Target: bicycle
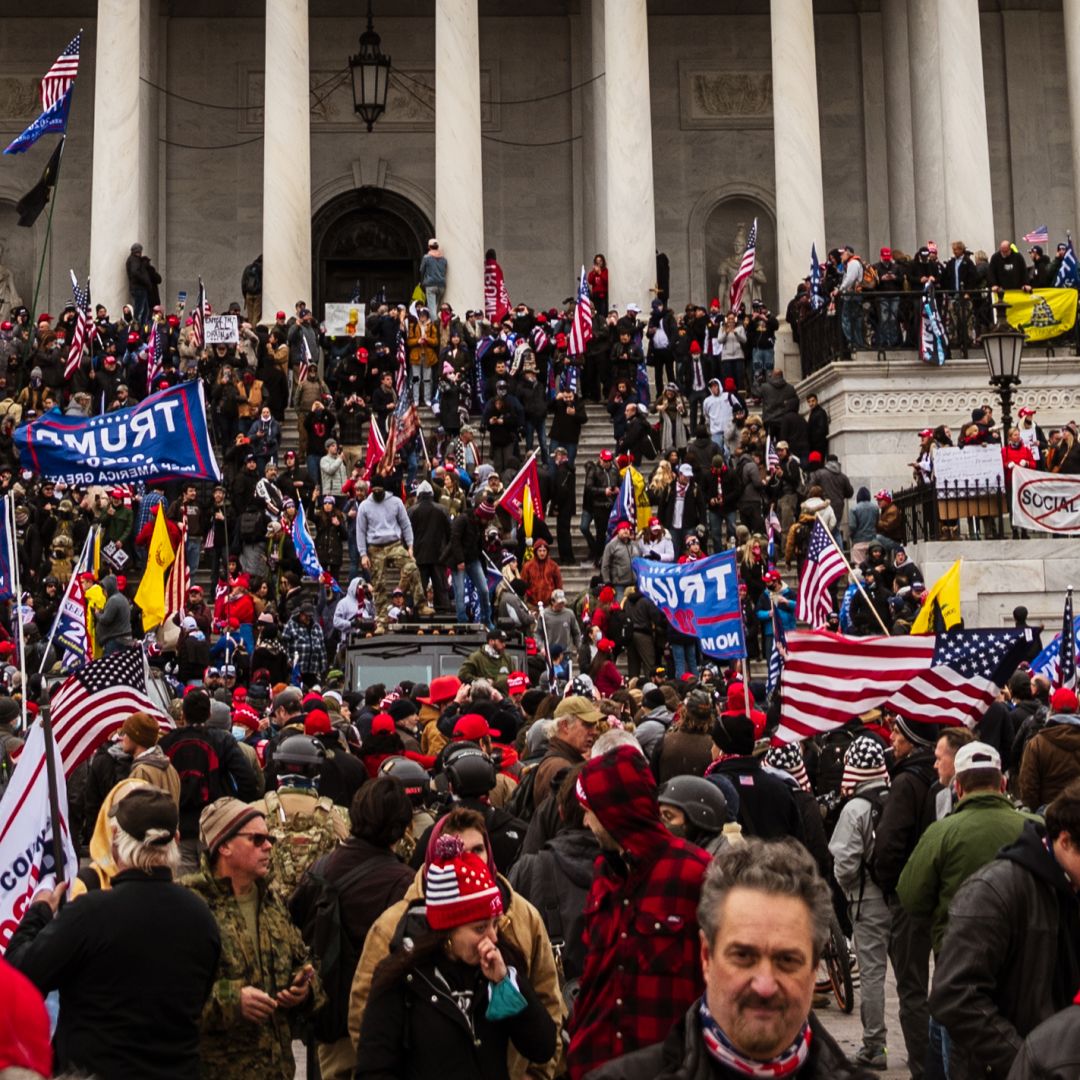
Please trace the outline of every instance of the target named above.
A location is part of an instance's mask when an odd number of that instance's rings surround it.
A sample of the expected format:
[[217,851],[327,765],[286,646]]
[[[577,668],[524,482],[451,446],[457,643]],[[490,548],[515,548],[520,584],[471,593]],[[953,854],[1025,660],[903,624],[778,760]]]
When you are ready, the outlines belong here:
[[830,924],[830,936],[823,953],[823,957],[831,989],[838,1006],[845,1014],[851,1014],[854,1004],[854,992],[851,957],[847,940],[834,914]]

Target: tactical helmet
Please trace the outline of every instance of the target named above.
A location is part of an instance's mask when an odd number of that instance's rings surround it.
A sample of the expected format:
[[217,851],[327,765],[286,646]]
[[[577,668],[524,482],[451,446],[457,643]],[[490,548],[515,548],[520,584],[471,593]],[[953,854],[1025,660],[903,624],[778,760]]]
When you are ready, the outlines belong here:
[[726,818],[727,804],[724,796],[717,786],[707,779],[698,776],[682,775],[668,780],[659,790],[658,803],[676,807],[683,812],[691,829],[698,832],[715,835],[722,832]]
[[419,763],[403,756],[392,756],[385,759],[379,767],[379,773],[394,777],[402,784],[414,807],[418,808],[426,805],[431,790],[429,774]]
[[315,737],[302,734],[294,734],[285,738],[274,751],[273,761],[280,775],[298,775],[310,778],[318,776],[324,762],[328,756],[327,751]]
[[461,743],[449,748],[444,757],[444,770],[452,793],[459,797],[474,797],[485,796],[496,786],[497,774],[495,765],[491,758],[474,743]]

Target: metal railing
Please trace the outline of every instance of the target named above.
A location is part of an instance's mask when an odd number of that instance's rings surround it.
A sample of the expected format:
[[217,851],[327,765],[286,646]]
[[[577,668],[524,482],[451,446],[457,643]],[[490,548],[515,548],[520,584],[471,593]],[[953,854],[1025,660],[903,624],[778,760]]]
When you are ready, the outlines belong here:
[[894,491],[893,503],[900,510],[903,520],[903,544],[920,541],[1005,539],[1009,494],[1003,485],[993,482],[967,482],[954,481],[941,484],[920,484]]

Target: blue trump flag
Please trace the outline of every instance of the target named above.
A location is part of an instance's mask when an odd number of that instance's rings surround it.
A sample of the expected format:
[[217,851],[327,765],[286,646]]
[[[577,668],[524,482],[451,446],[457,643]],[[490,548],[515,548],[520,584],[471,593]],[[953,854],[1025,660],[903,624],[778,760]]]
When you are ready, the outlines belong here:
[[15,154],[27,151],[43,135],[50,133],[65,133],[67,124],[72,92],[70,87],[67,92],[47,110],[43,113],[4,149],[4,154]]
[[741,658],[747,655],[738,586],[736,551],[730,550],[702,559],[682,564],[672,564],[643,559],[634,559],[632,564],[639,591],[653,600],[663,613],[672,627],[682,634],[698,638],[701,649],[708,655],[723,659]]
[[202,381],[191,381],[152,394],[133,407],[90,418],[66,416],[57,408],[17,428],[14,438],[22,466],[40,476],[80,486],[174,479],[218,481],[220,474],[209,439]]
[[292,523],[291,536],[296,556],[302,567],[304,574],[325,584],[330,584],[335,592],[341,591],[337,583],[329,573],[324,570],[318,557],[312,537],[307,524],[306,515],[302,501],[296,503],[296,515]]

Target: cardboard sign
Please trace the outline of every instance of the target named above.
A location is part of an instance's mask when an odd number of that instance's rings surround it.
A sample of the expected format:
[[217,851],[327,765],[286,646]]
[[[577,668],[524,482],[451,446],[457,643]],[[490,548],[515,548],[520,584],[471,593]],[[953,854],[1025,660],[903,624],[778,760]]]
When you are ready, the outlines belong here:
[[223,344],[238,344],[238,323],[236,315],[227,315],[209,316],[205,317],[205,340],[208,345]]
[[1004,485],[1001,449],[998,445],[986,446],[974,446],[962,448],[948,447],[939,448],[934,455],[934,474],[939,496],[946,494],[963,494],[965,486],[983,491],[1001,489]]
[[331,337],[363,336],[366,331],[366,323],[365,306],[362,302],[353,303],[328,303],[324,305],[324,313],[325,333]]
[[1017,466],[1011,472],[1012,494],[1012,528],[1033,529],[1061,535],[1080,535],[1080,475],[1050,474]]

